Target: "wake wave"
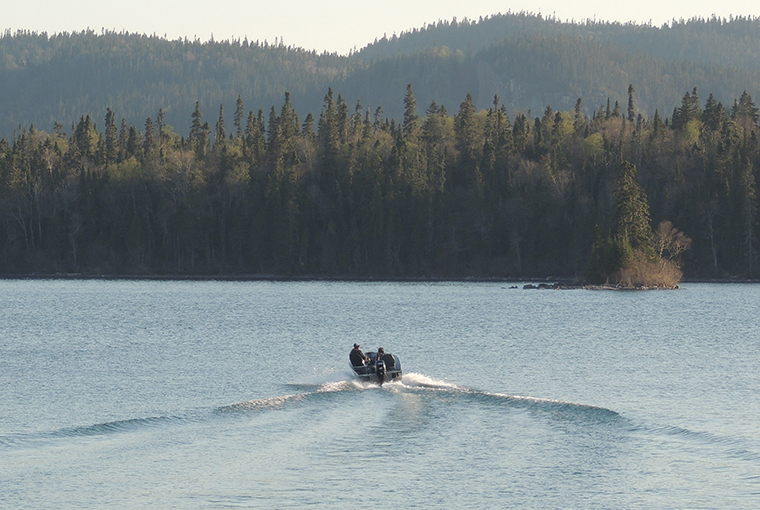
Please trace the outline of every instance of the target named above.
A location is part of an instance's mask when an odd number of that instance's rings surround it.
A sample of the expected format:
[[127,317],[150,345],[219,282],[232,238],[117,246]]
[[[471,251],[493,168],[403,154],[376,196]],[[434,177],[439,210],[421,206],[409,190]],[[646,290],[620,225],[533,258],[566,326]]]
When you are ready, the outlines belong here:
[[465,390],[466,388],[427,376],[426,375],[412,372],[404,375],[402,379],[398,381],[399,385],[410,388],[438,389],[445,390]]
[[565,414],[571,412],[577,415],[598,419],[620,419],[619,413],[609,409],[592,405],[558,400],[481,391],[434,378],[423,374],[413,372],[404,374],[403,378],[387,382],[380,386],[376,383],[361,381],[349,374],[344,374],[342,379],[336,379],[336,374],[330,375],[327,382],[314,381],[307,383],[294,383],[293,386],[315,386],[315,390],[299,394],[245,402],[227,408],[232,409],[260,409],[274,407],[280,407],[288,401],[301,401],[328,393],[351,392],[378,389],[397,393],[406,392],[425,392],[431,395],[442,394],[468,399],[490,404],[533,409],[538,411],[561,412]]
[[152,427],[156,428],[168,424],[194,421],[189,417],[173,416],[155,416],[149,417],[128,419],[83,426],[68,427],[46,432],[20,433],[0,436],[0,447],[21,446],[51,439],[72,438],[79,438],[111,435],[120,433],[129,432]]
[[276,408],[281,408],[286,403],[292,401],[300,401],[309,394],[305,393],[303,394],[295,394],[247,401],[219,408],[218,411],[231,411],[244,409],[247,410],[260,410]]
[[458,385],[418,373],[406,373],[403,378],[388,382],[383,385],[359,380],[348,373],[332,372],[312,377],[311,381],[291,383],[291,386],[312,387],[311,391],[251,400],[180,416],[154,416],[120,420],[85,426],[69,427],[47,432],[0,435],[0,447],[12,447],[52,439],[103,436],[169,425],[208,421],[217,413],[256,412],[276,410],[313,400],[346,393],[369,391],[384,391],[394,393],[422,393],[434,398],[439,395],[449,398],[468,400],[489,405],[526,408],[540,412],[548,412],[565,416],[575,416],[587,419],[615,419],[621,416],[612,410],[591,405],[547,399],[481,391]]
[[606,419],[615,419],[620,418],[619,413],[609,409],[592,405],[551,399],[504,394],[477,390],[434,379],[422,374],[411,373],[408,377],[406,374],[399,384],[411,389],[435,390],[497,405],[507,405],[513,407],[528,408],[540,411],[565,412],[571,411],[585,416]]
[[178,416],[157,416],[155,417],[137,418],[110,422],[86,426],[65,428],[50,434],[54,437],[83,437],[104,435],[131,431],[147,427],[155,427],[170,423],[177,423],[187,421],[186,419]]
[[756,451],[757,443],[739,437],[727,436],[705,431],[696,431],[678,426],[668,425],[650,425],[648,426],[641,426],[638,430],[663,436],[666,436],[698,445],[710,447],[719,447],[728,456],[737,460],[750,461],[754,463],[760,462],[760,452]]

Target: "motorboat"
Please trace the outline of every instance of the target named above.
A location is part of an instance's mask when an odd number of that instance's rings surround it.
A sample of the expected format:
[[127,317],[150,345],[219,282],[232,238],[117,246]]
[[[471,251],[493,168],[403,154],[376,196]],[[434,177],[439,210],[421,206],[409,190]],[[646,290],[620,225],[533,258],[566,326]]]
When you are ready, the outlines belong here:
[[351,365],[352,370],[360,380],[370,382],[376,382],[381,385],[385,382],[402,378],[402,373],[401,362],[397,356],[389,353],[386,353],[378,359],[378,352],[367,352],[366,355],[370,361],[362,365]]

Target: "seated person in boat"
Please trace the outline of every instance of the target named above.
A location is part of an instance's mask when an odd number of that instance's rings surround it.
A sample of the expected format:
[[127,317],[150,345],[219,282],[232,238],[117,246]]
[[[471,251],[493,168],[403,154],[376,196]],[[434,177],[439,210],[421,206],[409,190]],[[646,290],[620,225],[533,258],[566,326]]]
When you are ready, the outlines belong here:
[[359,344],[355,343],[350,353],[350,361],[353,366],[363,366],[370,361],[368,357],[362,351]]
[[392,354],[386,353],[383,347],[378,347],[378,358],[382,359],[385,365],[386,369],[390,370],[391,369],[395,368],[395,359]]

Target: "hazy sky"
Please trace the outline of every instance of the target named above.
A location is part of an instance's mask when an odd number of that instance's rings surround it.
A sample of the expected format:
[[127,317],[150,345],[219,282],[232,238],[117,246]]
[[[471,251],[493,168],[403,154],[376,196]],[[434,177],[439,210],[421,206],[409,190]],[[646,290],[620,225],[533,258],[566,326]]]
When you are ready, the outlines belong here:
[[640,0],[631,2],[603,0],[516,0],[510,2],[489,0],[375,0],[360,2],[353,0],[90,0],[3,0],[0,28],[14,31],[21,29],[52,33],[81,30],[89,28],[98,32],[102,29],[164,35],[171,39],[181,37],[222,40],[234,37],[273,42],[275,38],[283,38],[286,45],[345,53],[354,47],[359,49],[377,38],[453,17],[475,19],[497,13],[527,11],[557,17],[563,20],[593,18],[606,20],[652,22],[657,25],[680,18],[739,15],[760,16],[760,3],[756,0],[736,0],[718,3],[705,0]]

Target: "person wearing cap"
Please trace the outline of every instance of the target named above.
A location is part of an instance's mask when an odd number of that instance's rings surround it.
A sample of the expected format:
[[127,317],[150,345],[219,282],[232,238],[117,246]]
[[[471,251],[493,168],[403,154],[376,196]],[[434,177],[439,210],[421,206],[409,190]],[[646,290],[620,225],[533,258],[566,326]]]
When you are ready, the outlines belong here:
[[353,366],[363,366],[370,361],[368,357],[362,351],[359,344],[355,343],[350,353],[350,361]]

